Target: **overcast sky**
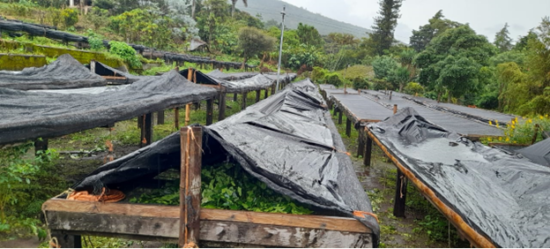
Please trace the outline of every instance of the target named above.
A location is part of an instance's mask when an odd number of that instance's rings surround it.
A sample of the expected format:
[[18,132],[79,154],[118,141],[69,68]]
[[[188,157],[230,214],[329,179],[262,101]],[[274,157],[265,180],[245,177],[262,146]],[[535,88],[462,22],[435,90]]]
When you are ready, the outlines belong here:
[[[408,43],[413,29],[418,30],[419,26],[427,24],[429,20],[438,10],[442,10],[446,18],[462,23],[468,23],[479,34],[485,35],[490,41],[494,40],[495,33],[503,27],[505,23],[509,24],[510,37],[516,41],[518,36],[527,34],[530,29],[538,26],[544,16],[550,16],[550,0],[404,0],[401,10],[401,17],[398,21],[398,25],[395,32],[395,39]],[[292,4],[337,20],[368,28],[373,24],[373,19],[376,15],[379,7],[378,0],[282,0]]]

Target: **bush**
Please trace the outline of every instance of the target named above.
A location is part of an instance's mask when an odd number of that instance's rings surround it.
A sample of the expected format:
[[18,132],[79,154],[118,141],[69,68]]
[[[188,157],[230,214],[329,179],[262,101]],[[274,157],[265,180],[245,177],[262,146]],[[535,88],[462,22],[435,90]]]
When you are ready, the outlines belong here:
[[393,86],[391,83],[384,80],[378,79],[373,79],[373,81],[372,85],[374,90],[393,90]]
[[68,8],[61,11],[61,16],[65,26],[67,28],[74,26],[78,21],[78,12],[76,9]]
[[331,84],[337,87],[343,85],[343,81],[341,77],[338,73],[331,73],[326,75],[326,83]]
[[58,27],[59,23],[60,23],[62,18],[61,15],[61,11],[57,9],[53,8],[51,8],[48,10],[47,19],[49,19],[54,27]]
[[421,84],[414,82],[410,82],[405,86],[404,91],[404,93],[411,94],[411,95],[415,95],[416,93],[421,94],[423,94],[424,90],[424,88]]
[[136,51],[130,46],[123,42],[111,41],[110,43],[109,41],[110,49],[110,53],[114,55],[116,55],[122,58],[125,62],[129,64],[130,67],[136,69],[136,68],[140,68],[142,66],[141,62],[138,57]]
[[326,69],[319,67],[314,67],[312,72],[311,77],[312,81],[319,84],[324,83],[326,83],[326,76],[328,72]]
[[98,51],[104,48],[103,39],[102,39],[96,34],[91,30],[89,28],[88,33],[88,44],[90,45],[90,49],[96,51]]
[[357,77],[353,79],[353,89],[357,90],[362,89],[367,89],[369,85],[365,78],[359,77]]

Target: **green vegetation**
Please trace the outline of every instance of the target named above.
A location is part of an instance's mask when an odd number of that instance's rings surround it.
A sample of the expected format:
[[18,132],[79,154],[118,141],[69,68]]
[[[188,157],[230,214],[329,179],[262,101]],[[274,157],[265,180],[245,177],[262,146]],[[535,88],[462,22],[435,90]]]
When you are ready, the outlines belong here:
[[[278,213],[301,214],[310,214],[311,212],[308,208],[291,200],[290,198],[277,193],[267,187],[265,183],[261,182],[246,172],[238,165],[230,163],[218,164],[220,165],[203,166],[201,173],[202,178],[201,195],[202,193],[201,205],[203,208],[252,211],[261,212]],[[163,188],[155,189],[129,201],[136,203],[172,205],[179,205],[179,181],[174,181],[166,184]]]

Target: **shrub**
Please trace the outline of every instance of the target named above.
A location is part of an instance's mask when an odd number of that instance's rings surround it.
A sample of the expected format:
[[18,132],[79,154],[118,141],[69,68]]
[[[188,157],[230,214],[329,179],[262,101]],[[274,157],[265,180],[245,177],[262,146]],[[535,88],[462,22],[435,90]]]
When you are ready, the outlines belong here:
[[414,82],[410,82],[405,86],[404,91],[404,92],[408,94],[415,95],[416,93],[421,94],[423,94],[424,90],[424,88],[421,84]]
[[90,45],[90,49],[96,51],[98,51],[104,48],[103,39],[102,39],[96,34],[91,30],[89,28],[88,33],[88,44]]
[[357,77],[353,79],[353,89],[357,90],[362,89],[367,89],[368,87],[368,83],[365,78],[359,77]]
[[389,82],[384,80],[378,79],[373,79],[373,83],[372,85],[374,90],[393,90],[393,85]]
[[60,23],[62,18],[61,15],[61,11],[57,9],[53,8],[50,8],[48,11],[47,17],[51,22],[54,27],[58,27],[59,23]]
[[68,8],[61,11],[61,16],[65,26],[67,28],[74,26],[78,21],[78,12],[76,9]]
[[343,85],[343,81],[341,77],[338,73],[331,73],[326,75],[326,83],[331,84],[337,87]]
[[141,62],[138,57],[136,51],[130,46],[123,42],[111,41],[110,43],[109,41],[110,49],[110,53],[114,55],[116,55],[120,57],[127,63],[128,63],[131,68],[139,68],[142,66]]
[[313,82],[321,84],[322,83],[326,83],[326,76],[328,72],[326,69],[319,67],[314,67],[312,72],[311,74],[311,78]]

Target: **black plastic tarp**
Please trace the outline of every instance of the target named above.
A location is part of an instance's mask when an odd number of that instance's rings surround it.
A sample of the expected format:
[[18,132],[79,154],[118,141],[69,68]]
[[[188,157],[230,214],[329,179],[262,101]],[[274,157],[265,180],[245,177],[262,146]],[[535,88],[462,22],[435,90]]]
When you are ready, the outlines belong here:
[[89,69],[88,69],[68,54],[65,54],[60,56],[57,60],[46,66],[38,68],[30,67],[18,72],[6,71],[0,71],[0,87],[22,90],[57,89],[64,89],[90,87],[103,86],[107,84],[106,80],[102,77],[96,74],[91,73]]
[[[216,74],[220,75],[221,72],[212,74],[205,74],[199,71],[193,70],[192,81],[201,84],[211,85],[222,86],[225,92],[230,93],[236,93],[253,91],[258,90],[266,89],[272,86],[275,82],[272,78],[266,75],[261,74],[257,74],[249,78],[232,80],[226,80],[215,77]],[[188,77],[189,69],[180,70],[180,74],[185,77]]]
[[216,69],[206,74],[208,75],[215,78],[223,80],[240,80],[250,78],[257,75],[259,74],[256,72],[249,72],[229,73],[225,73],[217,69]]
[[[354,210],[372,212],[369,199],[356,176],[351,160],[345,153],[346,149],[315,85],[308,80],[290,85],[284,90],[263,101],[249,107],[245,110],[213,125],[203,128],[203,164],[232,160],[238,162],[247,172],[264,182],[272,189],[303,203],[348,217],[354,217],[374,231],[374,245],[378,245],[379,225],[373,216],[357,217],[352,214]],[[180,168],[180,144],[179,133],[174,133],[166,138],[140,150],[102,166],[92,173],[73,188],[77,190],[84,189],[98,191],[103,187],[111,187],[118,186],[122,183],[154,177],[167,168]]]
[[517,151],[518,152],[532,161],[532,162],[546,166],[550,166],[550,138],[549,138],[542,141]]
[[[95,74],[102,76],[119,77],[123,77],[127,78],[127,83],[132,83],[144,77],[149,77],[147,76],[139,76],[133,75],[127,72],[124,72],[120,70],[113,68],[107,65],[97,61],[95,63]],[[90,64],[86,64],[86,68],[90,69]]]
[[162,76],[145,78],[130,85],[122,90],[106,92],[102,94],[69,94],[34,92],[28,92],[4,88],[0,88],[0,144],[10,143],[43,137],[54,137],[102,126],[129,119],[145,114],[163,110],[168,108],[215,97],[218,93],[215,89],[191,83],[173,70]]
[[436,193],[437,197],[461,216],[464,221],[479,233],[488,237],[496,246],[514,248],[529,248],[550,247],[550,196],[547,191],[550,187],[550,169],[521,158],[514,154],[504,152],[467,139],[430,123],[411,108],[405,108],[383,122],[369,125],[369,129],[394,156],[423,183]]

